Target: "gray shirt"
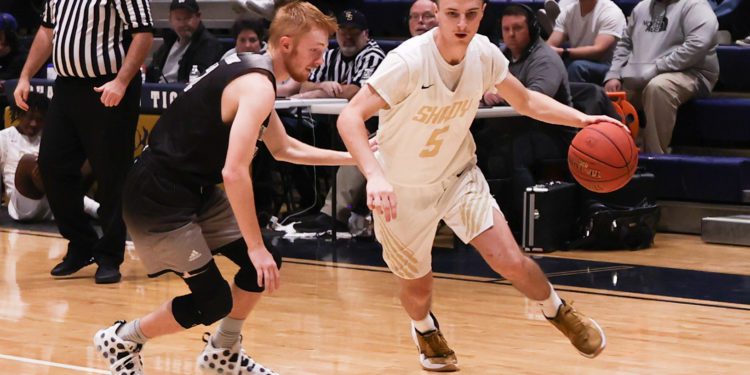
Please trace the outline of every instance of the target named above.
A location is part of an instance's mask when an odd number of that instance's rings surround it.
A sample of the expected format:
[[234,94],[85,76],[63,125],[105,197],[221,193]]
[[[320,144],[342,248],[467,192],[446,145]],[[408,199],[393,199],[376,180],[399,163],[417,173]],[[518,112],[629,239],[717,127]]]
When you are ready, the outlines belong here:
[[557,53],[540,38],[516,62],[512,60],[509,49],[505,48],[502,50],[506,56],[510,60],[509,71],[525,85],[528,89],[539,92],[551,97],[560,102],[567,105],[571,105],[572,103],[566,67]]
[[615,78],[623,80],[624,85],[630,89],[642,88],[655,76],[662,73],[680,71],[693,76],[699,81],[699,94],[708,94],[718,79],[719,70],[718,59],[716,54],[718,21],[711,8],[705,0],[644,0],[635,7],[629,18],[627,27],[622,38],[618,43],[610,70],[605,77],[605,81]]

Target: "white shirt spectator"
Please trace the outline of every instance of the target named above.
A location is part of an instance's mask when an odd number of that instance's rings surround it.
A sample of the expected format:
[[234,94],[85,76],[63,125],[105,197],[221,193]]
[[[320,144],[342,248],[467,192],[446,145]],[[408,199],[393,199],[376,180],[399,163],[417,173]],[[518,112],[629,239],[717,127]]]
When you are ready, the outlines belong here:
[[[580,3],[578,1],[568,2],[562,7],[560,15],[556,19],[554,30],[563,33],[565,37],[569,42],[571,47],[589,46],[594,44],[596,37],[601,34],[611,35],[619,40],[622,36],[623,31],[626,25],[626,19],[622,11],[615,3],[610,0],[598,0],[593,10],[584,16],[581,15]],[[608,52],[602,56],[601,62],[610,63],[613,55],[616,44],[614,43]]]

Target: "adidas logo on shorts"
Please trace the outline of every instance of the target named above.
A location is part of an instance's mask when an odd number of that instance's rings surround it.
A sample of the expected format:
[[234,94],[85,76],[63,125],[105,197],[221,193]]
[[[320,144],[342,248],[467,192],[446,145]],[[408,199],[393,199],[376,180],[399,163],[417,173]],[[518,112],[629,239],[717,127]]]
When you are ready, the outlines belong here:
[[188,259],[190,262],[194,261],[202,256],[201,255],[201,254],[195,250],[192,250],[191,254],[190,254]]

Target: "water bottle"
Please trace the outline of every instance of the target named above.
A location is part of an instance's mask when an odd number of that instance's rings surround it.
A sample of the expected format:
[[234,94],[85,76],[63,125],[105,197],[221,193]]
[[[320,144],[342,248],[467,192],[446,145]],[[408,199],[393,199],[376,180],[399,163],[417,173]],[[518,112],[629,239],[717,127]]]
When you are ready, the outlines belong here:
[[189,74],[189,83],[192,84],[196,81],[197,81],[201,74],[197,65],[193,65]]
[[54,68],[53,64],[49,63],[51,64],[47,64],[46,69],[46,78],[49,80],[54,80],[57,78],[57,74]]

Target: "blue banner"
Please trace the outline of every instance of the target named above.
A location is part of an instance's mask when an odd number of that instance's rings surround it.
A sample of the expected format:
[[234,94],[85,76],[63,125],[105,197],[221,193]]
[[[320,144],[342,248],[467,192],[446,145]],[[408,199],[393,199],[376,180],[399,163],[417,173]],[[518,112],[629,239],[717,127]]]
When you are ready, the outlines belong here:
[[[183,90],[186,85],[179,83],[166,84],[144,83],[141,92],[141,107],[140,112],[143,114],[161,114],[174,100]],[[42,93],[51,99],[54,93],[54,81],[45,79],[35,79],[30,80],[31,91]],[[17,79],[5,81],[5,91],[8,97],[9,102],[14,102],[13,93],[17,84]]]

